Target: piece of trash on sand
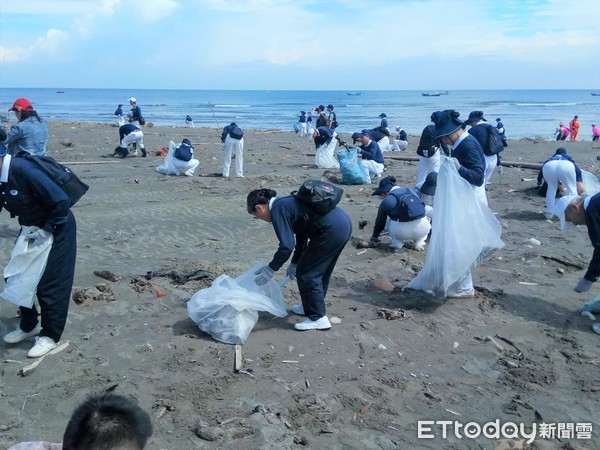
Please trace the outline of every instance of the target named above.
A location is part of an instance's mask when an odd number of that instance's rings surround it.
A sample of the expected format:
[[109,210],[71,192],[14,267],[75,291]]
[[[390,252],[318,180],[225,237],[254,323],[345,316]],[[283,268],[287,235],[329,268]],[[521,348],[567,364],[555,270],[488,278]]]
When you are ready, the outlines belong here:
[[334,316],[335,317],[331,317],[330,322],[330,323],[335,324],[340,324],[342,323],[342,319]]
[[372,283],[373,286],[386,292],[392,292],[395,288],[395,286],[389,281],[385,279],[378,278],[373,280]]
[[540,284],[532,282],[527,282],[519,281],[518,284],[529,286],[537,286]]
[[387,320],[393,320],[402,319],[406,317],[406,311],[402,309],[393,309],[385,308],[381,307],[376,309],[377,315]]
[[104,271],[94,271],[93,274],[108,281],[115,282],[120,281],[122,277],[112,272],[107,270],[102,270]]

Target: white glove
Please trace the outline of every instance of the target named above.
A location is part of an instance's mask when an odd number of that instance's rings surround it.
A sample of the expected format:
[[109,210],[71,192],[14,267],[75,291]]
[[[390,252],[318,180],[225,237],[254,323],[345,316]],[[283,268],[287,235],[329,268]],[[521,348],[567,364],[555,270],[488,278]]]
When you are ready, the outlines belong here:
[[42,229],[38,229],[38,230],[28,232],[24,232],[25,237],[31,241],[33,241],[32,245],[36,246],[40,245],[48,239],[52,234],[49,232]]
[[225,143],[221,143],[221,150],[224,151],[225,149]]
[[450,158],[457,170],[459,170],[461,166],[459,161],[456,158],[452,157],[454,158]]
[[296,274],[297,264],[292,263],[288,266],[286,274],[290,279],[290,280],[294,280],[296,278]]
[[259,286],[261,286],[265,284],[273,277],[274,273],[274,272],[268,265],[264,265],[266,266],[263,266],[257,271],[254,274],[258,276],[254,279],[255,284]]
[[581,293],[589,291],[593,283],[593,282],[590,281],[582,277],[577,284],[574,289],[575,292]]

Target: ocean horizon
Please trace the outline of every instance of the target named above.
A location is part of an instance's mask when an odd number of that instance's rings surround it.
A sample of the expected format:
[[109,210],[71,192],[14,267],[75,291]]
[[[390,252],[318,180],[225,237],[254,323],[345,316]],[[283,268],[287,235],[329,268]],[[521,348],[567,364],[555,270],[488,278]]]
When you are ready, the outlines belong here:
[[269,129],[292,130],[300,111],[308,111],[318,105],[334,105],[340,127],[336,130],[342,134],[379,126],[379,114],[383,112],[388,116],[390,130],[400,126],[410,134],[419,135],[428,122],[432,112],[437,110],[454,109],[460,112],[462,118],[467,118],[470,111],[481,110],[488,121],[493,124],[498,116],[503,120],[509,140],[537,136],[550,140],[560,121],[567,123],[577,114],[581,123],[580,140],[591,140],[591,125],[600,119],[600,96],[595,96],[600,90],[489,90],[425,91],[443,94],[438,96],[422,96],[423,91],[411,90],[378,91],[374,90],[351,91],[339,90],[305,91],[285,90],[198,90],[162,89],[0,88],[0,110],[6,111],[18,97],[29,98],[39,115],[48,120],[106,123],[116,123],[114,112],[118,103],[122,103],[125,114],[129,111],[128,97],[135,97],[147,122],[169,126],[185,126],[185,116],[190,114],[196,127],[222,127],[234,121],[243,128],[260,130]]

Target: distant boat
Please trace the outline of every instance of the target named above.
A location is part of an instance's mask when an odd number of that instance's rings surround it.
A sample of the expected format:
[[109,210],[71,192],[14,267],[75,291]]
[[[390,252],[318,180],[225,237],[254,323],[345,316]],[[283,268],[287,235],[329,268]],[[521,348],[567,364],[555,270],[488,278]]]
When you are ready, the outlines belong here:
[[352,96],[357,96],[361,95],[361,92],[354,92],[352,93],[347,93],[347,95]]
[[600,93],[591,93],[592,96],[600,96]]
[[435,96],[435,97],[443,95],[448,95],[451,93],[448,91],[425,91],[427,92],[422,92],[421,96]]
[[64,90],[58,90],[55,92],[61,94],[65,92]]

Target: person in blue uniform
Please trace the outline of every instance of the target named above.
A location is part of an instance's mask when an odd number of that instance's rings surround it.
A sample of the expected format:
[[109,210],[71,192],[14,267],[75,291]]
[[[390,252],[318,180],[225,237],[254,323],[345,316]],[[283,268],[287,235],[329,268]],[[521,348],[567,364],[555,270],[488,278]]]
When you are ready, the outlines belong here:
[[13,331],[4,336],[4,341],[13,345],[31,337],[38,336],[35,344],[28,352],[27,357],[39,357],[57,347],[65,327],[73,282],[76,257],[76,221],[70,209],[70,200],[66,193],[55,183],[34,163],[24,158],[11,156],[3,145],[0,145],[0,208],[6,209],[13,217],[17,217],[20,225],[29,228],[20,230],[29,240],[29,245],[39,245],[53,235],[53,241],[49,254],[46,267],[37,286],[37,298],[40,306],[41,324],[38,318],[38,311],[35,304],[30,308],[20,307],[21,318],[19,326]]
[[[451,158],[461,177],[471,184],[477,201],[487,206],[487,200],[484,185],[485,162],[483,150],[479,142],[465,130],[466,125],[457,118],[461,115],[456,110],[445,110],[432,113],[431,119],[434,125],[433,138],[438,140],[443,144],[451,146]],[[471,272],[453,291],[448,293],[448,298],[474,298],[474,290]],[[466,209],[470,205],[464,205]]]
[[119,127],[125,124],[124,116],[124,113],[122,107],[123,106],[122,104],[118,104],[118,106],[116,110],[115,111],[114,115],[117,116],[117,126]]
[[388,121],[387,116],[385,113],[381,113],[379,116],[380,120],[381,118],[380,127],[385,128],[389,128],[389,124]]
[[556,194],[559,182],[564,186],[566,196],[573,196],[583,193],[584,189],[582,173],[580,169],[575,162],[567,153],[566,148],[562,147],[556,150],[554,155],[547,159],[542,166],[538,174],[537,183],[538,188],[542,187],[543,181],[546,181],[546,208],[545,219],[553,219],[556,202]]
[[485,184],[488,184],[498,163],[498,154],[492,154],[490,155],[485,153],[486,150],[489,132],[486,127],[492,127],[485,118],[482,111],[472,111],[464,122],[472,127],[467,131],[475,137],[483,148],[486,167],[484,176],[485,180]]
[[142,114],[141,108],[137,103],[136,97],[132,97],[128,99],[131,109],[128,115],[128,122],[138,127],[141,126],[144,121]]
[[235,173],[237,178],[244,178],[243,167],[243,155],[244,145],[243,130],[234,122],[233,122],[223,128],[221,138],[221,144],[222,148],[225,152],[222,173],[222,177],[229,178],[232,156],[235,158]]
[[30,102],[24,98],[19,98],[14,103],[10,110],[15,113],[18,123],[12,126],[8,133],[5,132],[3,123],[0,127],[0,141],[6,145],[10,154],[14,155],[20,152],[26,152],[35,155],[45,155],[48,136],[48,125],[46,121],[40,118]]
[[363,130],[357,138],[358,141],[362,144],[359,148],[359,155],[362,157],[359,160],[359,165],[368,184],[372,183],[372,179],[380,176],[383,172],[385,168],[383,154],[377,142],[371,139],[371,137],[367,130]]
[[352,227],[350,218],[341,208],[337,207],[325,215],[310,219],[313,215],[310,206],[293,196],[276,197],[276,191],[269,189],[258,189],[249,193],[247,200],[247,211],[255,217],[272,224],[279,241],[279,246],[270,263],[259,270],[255,281],[259,286],[269,281],[291,256],[291,262],[287,269],[287,275],[292,279],[296,278],[302,303],[293,305],[292,312],[299,315],[305,315],[307,319],[295,325],[295,329],[300,331],[313,330],[323,330],[331,328],[331,324],[326,314],[325,298],[328,289],[330,278],[340,254],[351,236]]
[[138,156],[138,146],[142,153],[142,157],[148,156],[143,143],[143,132],[136,126],[132,123],[122,125],[119,129],[119,138],[120,142],[118,147],[116,147],[113,156],[117,157],[126,158],[128,154],[128,148],[129,144],[133,144],[134,151],[134,155]]

